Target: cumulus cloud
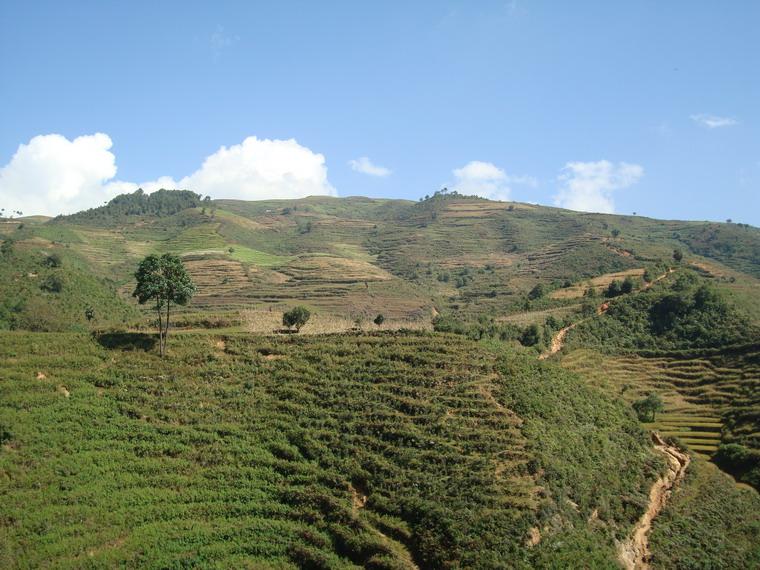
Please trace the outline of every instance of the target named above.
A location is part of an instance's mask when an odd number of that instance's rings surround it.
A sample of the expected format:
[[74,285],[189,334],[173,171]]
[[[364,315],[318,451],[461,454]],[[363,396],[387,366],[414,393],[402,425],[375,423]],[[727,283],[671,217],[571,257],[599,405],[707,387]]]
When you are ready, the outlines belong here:
[[78,137],[71,141],[58,134],[42,135],[32,138],[28,144],[21,144],[9,163],[0,169],[0,206],[8,210],[20,210],[27,214],[48,214],[73,211],[99,204],[104,199],[103,184],[116,175],[115,156],[110,151],[112,144],[111,138],[101,132],[96,134]]
[[328,180],[324,156],[314,152],[292,140],[274,140],[249,137],[239,144],[222,148],[206,158],[199,170],[178,180],[165,176],[139,183],[114,179],[117,169],[110,136],[98,134],[79,137],[71,141],[58,134],[36,136],[26,145],[22,144],[7,165],[0,170],[0,206],[10,210],[20,210],[27,214],[49,214],[69,213],[98,205],[117,194],[135,191],[139,186],[148,193],[160,189],[187,189],[216,198],[235,198],[249,200],[278,198],[293,199],[313,195],[338,195]]
[[510,199],[511,193],[511,185],[516,184],[525,184],[531,186],[536,186],[537,182],[535,178],[528,176],[510,176],[504,170],[489,162],[477,161],[471,161],[461,168],[452,171],[456,179],[452,189],[462,194],[480,196],[488,199],[506,201]]
[[368,157],[364,156],[357,159],[349,160],[348,163],[354,171],[373,176],[380,177],[385,177],[393,173],[390,169],[380,166],[374,164]]
[[614,213],[614,204],[612,193],[617,190],[629,187],[639,181],[645,172],[640,165],[622,162],[615,164],[606,160],[595,162],[567,162],[558,178],[561,185],[559,192],[554,198],[555,205],[564,208],[581,211],[607,213]]
[[695,114],[691,115],[691,119],[700,125],[704,127],[712,129],[737,125],[739,123],[736,119],[729,117],[723,117],[706,114]]

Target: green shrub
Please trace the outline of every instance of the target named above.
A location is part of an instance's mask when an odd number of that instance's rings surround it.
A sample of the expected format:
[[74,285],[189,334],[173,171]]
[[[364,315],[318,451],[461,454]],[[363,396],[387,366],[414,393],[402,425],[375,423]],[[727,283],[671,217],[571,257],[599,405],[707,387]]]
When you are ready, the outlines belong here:
[[540,298],[545,295],[545,289],[543,284],[539,283],[532,288],[528,294],[528,298],[531,300],[535,300]]
[[298,332],[309,320],[311,313],[305,306],[297,306],[292,309],[284,313],[282,320],[283,325],[289,328],[294,328]]
[[64,286],[64,282],[63,278],[59,275],[55,274],[51,274],[44,279],[40,285],[40,288],[45,291],[53,293],[59,293],[63,290]]

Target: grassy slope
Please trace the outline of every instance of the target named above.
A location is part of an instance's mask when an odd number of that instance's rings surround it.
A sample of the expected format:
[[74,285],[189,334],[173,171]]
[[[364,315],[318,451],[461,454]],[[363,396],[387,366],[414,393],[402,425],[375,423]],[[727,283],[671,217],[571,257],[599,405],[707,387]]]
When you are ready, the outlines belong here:
[[[623,535],[645,501],[648,478],[658,465],[629,411],[561,370],[511,353],[500,356],[458,337],[424,334],[305,337],[292,338],[196,335],[177,336],[167,361],[143,350],[146,336],[102,336],[100,344],[78,335],[0,333],[0,357],[5,363],[0,384],[3,445],[0,449],[0,560],[4,567],[43,566],[69,567],[129,565],[160,567],[195,564],[217,567],[290,566],[406,568],[412,558],[420,567],[534,567],[538,564],[560,565],[580,556],[602,567],[615,567],[614,538]],[[523,545],[531,526],[540,528],[543,543],[531,549]]]
[[665,509],[654,522],[649,543],[653,554],[652,563],[654,568],[711,569],[760,568],[760,498],[755,491],[737,489],[729,477],[722,473],[713,464],[698,460],[691,463],[685,480],[675,492]]
[[[0,329],[18,329],[57,331],[74,330],[87,330],[89,324],[85,317],[85,308],[92,307],[95,312],[94,324],[101,326],[112,324],[123,324],[138,317],[138,313],[119,296],[113,283],[91,274],[87,261],[63,247],[47,243],[21,242],[15,246],[12,254],[0,257]],[[51,267],[47,261],[51,255],[58,255],[62,262],[60,267]],[[62,288],[58,292],[49,290],[53,279],[59,280]]]

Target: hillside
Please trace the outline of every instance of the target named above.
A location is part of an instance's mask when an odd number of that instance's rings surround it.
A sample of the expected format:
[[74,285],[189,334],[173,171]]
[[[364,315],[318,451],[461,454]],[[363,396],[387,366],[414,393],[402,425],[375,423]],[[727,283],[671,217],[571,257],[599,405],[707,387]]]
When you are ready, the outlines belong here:
[[[647,484],[660,463],[628,410],[559,369],[510,353],[498,355],[457,337],[425,334],[388,334],[287,338],[197,335],[180,337],[168,361],[130,345],[136,335],[105,335],[99,343],[83,335],[0,334],[0,357],[10,364],[0,385],[4,440],[0,461],[3,531],[0,546],[2,566],[78,566],[84,559],[96,565],[229,565],[295,563],[311,567],[531,567],[535,561],[565,563],[582,547],[598,564],[615,565],[614,539],[624,536],[646,499]],[[534,548],[524,546],[533,526],[543,538]],[[594,433],[582,432],[582,425],[595,425]],[[594,524],[584,523],[595,512]]]
[[[69,216],[1,220],[0,286],[0,564],[4,567],[108,567],[497,568],[572,567],[618,568],[625,558],[620,553],[647,512],[654,514],[641,562],[664,568],[753,567],[758,562],[760,427],[758,392],[760,305],[760,230],[747,226],[596,214],[438,193],[419,202],[351,197],[251,202],[203,199],[190,191],[123,195],[104,206]],[[198,289],[190,304],[176,312],[168,358],[157,355],[152,312],[132,300],[135,267],[147,254],[178,253]],[[656,430],[674,452],[689,454],[688,468],[653,510],[652,491],[665,480],[667,454],[652,445],[649,432]],[[281,334],[283,311],[296,305],[306,305],[314,315],[298,334]],[[633,405],[655,393],[663,402],[655,416],[637,418]]]
[[[60,244],[86,259],[92,274],[115,281],[127,296],[131,291],[131,276],[138,261],[149,252],[180,253],[199,287],[192,312],[235,315],[234,322],[241,322],[240,313],[245,310],[278,310],[300,301],[322,313],[363,319],[383,311],[386,317],[410,323],[429,323],[437,313],[446,313],[469,321],[485,316],[504,320],[539,311],[541,321],[551,314],[561,318],[580,310],[587,282],[617,272],[655,271],[671,262],[674,248],[684,248],[687,262],[731,296],[759,323],[760,310],[752,301],[760,290],[756,261],[760,245],[760,229],[732,224],[659,221],[642,217],[587,214],[527,204],[497,202],[440,193],[420,202],[358,198],[309,198],[291,201],[244,202],[227,200],[203,201],[189,193],[180,197],[157,196],[150,204],[144,195],[119,197],[106,207],[41,223],[3,224],[2,231],[21,242],[32,241],[42,246]],[[530,299],[528,293],[540,284],[546,294]]]

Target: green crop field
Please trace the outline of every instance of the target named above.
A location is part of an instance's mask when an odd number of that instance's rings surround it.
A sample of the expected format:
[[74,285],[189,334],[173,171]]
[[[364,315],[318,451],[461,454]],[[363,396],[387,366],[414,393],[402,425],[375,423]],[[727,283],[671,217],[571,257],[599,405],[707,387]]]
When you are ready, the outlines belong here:
[[[0,356],[6,364],[0,386],[4,441],[0,460],[3,531],[0,546],[2,566],[147,565],[157,567],[192,564],[223,567],[262,564],[384,567],[530,566],[532,560],[565,560],[566,548],[555,548],[570,538],[586,541],[597,560],[614,560],[613,536],[622,536],[636,515],[657,462],[628,412],[562,371],[507,352],[501,356],[452,335],[392,334],[288,338],[196,334],[177,337],[171,358],[163,361],[147,350],[152,337],[117,332],[100,336],[7,333],[0,335]],[[523,546],[530,527],[547,525],[543,544],[531,550]],[[606,530],[576,527],[595,509]],[[590,422],[597,427],[594,436],[577,438],[574,426]],[[568,401],[579,405],[571,416],[562,411]],[[629,476],[609,478],[623,469]],[[554,384],[551,394],[540,386]]]

